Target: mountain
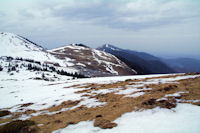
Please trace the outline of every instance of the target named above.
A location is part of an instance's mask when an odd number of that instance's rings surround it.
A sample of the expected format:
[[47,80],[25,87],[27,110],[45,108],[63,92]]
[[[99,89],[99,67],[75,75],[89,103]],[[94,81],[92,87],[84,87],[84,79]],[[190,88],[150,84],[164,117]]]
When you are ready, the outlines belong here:
[[8,33],[4,32],[0,34],[0,42],[1,46],[0,53],[0,57],[10,57],[14,59],[20,59],[18,58],[31,61],[30,60],[38,62],[40,62],[42,65],[43,63],[59,67],[61,70],[61,68],[66,70],[69,71],[74,71],[72,72],[78,71],[72,67],[74,65],[70,63],[70,60],[72,59],[66,58],[62,60],[61,60],[57,58],[42,47],[21,36],[10,33]]
[[[88,76],[86,76],[81,74],[78,70],[74,68],[70,58],[66,58],[62,60],[61,60],[57,58],[42,47],[36,44],[25,38],[11,33],[6,33],[4,32],[0,34],[0,71],[2,75],[4,72],[4,76],[14,76],[26,74],[29,80],[30,79],[39,80],[52,81],[65,79],[84,78]],[[23,79],[23,76],[18,76]],[[64,78],[62,77],[65,76]]]
[[10,56],[14,58],[18,57],[22,57],[26,58],[33,59],[40,61],[45,61],[50,59],[52,57],[48,57],[50,56],[45,50],[45,49],[40,46],[33,43],[27,39],[24,38],[14,34],[10,33],[1,33],[0,36],[1,49],[0,50],[0,56]]
[[48,50],[49,52],[61,60],[65,58],[70,58],[72,63],[75,64],[74,67],[79,70],[82,74],[92,76],[104,76],[123,75],[131,75],[136,74],[136,71],[135,71],[128,67],[128,66],[113,55],[108,53],[90,48],[87,46],[83,44],[73,44],[65,46],[50,50]]
[[164,62],[172,68],[178,72],[200,72],[200,60],[195,59],[191,58],[177,58],[173,59],[162,59],[163,63]]
[[[49,62],[53,64],[54,63],[59,63],[59,65],[64,67],[67,66],[68,66],[68,62],[64,61],[58,59],[47,51],[42,47],[32,42],[25,38],[11,33],[6,33],[4,32],[0,34],[0,42],[1,46],[0,53],[1,58],[3,56],[9,56],[15,58],[19,58],[32,59],[36,61],[45,62]],[[68,60],[70,60],[69,58]]]
[[[91,77],[92,76],[96,77],[101,76],[127,75],[137,74],[136,72],[130,68],[124,63],[118,59],[114,56],[110,54],[93,49],[92,49],[87,46],[83,44],[74,44],[67,46],[65,46],[51,50],[47,50],[33,42],[21,36],[10,33],[4,33],[6,32],[0,34],[0,45],[1,43],[0,55],[1,61],[5,66],[0,66],[7,68],[8,72],[14,65],[21,66],[18,62],[22,61],[28,70],[28,65],[34,67],[35,70],[44,70],[52,71],[52,68],[56,73],[60,73],[60,71],[64,71],[65,74],[70,75],[69,73],[79,73],[79,74]],[[13,66],[11,67],[6,66],[8,63]]]
[[147,53],[134,51],[130,50],[127,50],[115,47],[115,46],[107,44],[106,44],[96,49],[110,53],[114,55],[122,61],[126,63],[127,65],[133,69],[139,73],[137,74],[149,74],[170,73],[174,73],[175,71],[167,65],[160,60],[159,58],[154,56]]

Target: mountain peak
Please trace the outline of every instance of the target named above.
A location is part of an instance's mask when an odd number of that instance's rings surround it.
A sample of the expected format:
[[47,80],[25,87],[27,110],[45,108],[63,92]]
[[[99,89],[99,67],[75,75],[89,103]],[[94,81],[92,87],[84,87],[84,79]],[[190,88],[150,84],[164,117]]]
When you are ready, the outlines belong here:
[[[42,47],[21,36],[11,33],[6,32],[2,32],[1,34],[0,32],[0,41],[1,47],[0,52],[0,56],[10,56],[14,58],[19,57],[32,59],[33,57],[37,57],[37,60],[40,60],[43,54],[47,59],[45,49]],[[40,54],[40,58],[39,56]]]
[[110,47],[110,44],[106,43],[102,46],[106,47]]
[[114,47],[114,46],[108,43],[106,43],[101,47],[108,47],[106,48],[110,47]]
[[15,34],[7,32],[1,32],[1,35],[3,35],[6,36],[4,35],[9,36],[17,36]]
[[110,50],[119,51],[121,49],[117,47],[116,47],[113,45],[107,43],[103,45],[102,46],[97,48],[98,50],[105,51]]
[[78,46],[82,47],[89,48],[87,45],[80,43],[78,44],[74,43],[69,45],[74,46]]
[[15,34],[7,32],[1,32],[0,37],[1,40],[7,40],[5,39],[12,40],[14,38],[18,37],[19,39],[19,36]]
[[0,35],[0,37],[2,45],[4,44],[9,45],[13,45],[15,42],[15,46],[20,44],[19,43],[19,41],[21,45],[27,44],[26,45],[26,46],[29,45],[34,45],[40,49],[40,50],[44,50],[44,48],[31,41],[26,38],[19,35],[14,34],[12,33],[6,32],[2,32]]

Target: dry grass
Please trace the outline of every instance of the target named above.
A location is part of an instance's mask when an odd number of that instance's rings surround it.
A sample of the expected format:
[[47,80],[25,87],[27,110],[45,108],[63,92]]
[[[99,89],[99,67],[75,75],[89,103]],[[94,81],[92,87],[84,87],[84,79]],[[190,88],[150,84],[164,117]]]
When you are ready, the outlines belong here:
[[[77,50],[69,48],[65,48],[64,51],[54,51],[57,52],[66,53],[64,54],[57,54],[53,53],[59,58],[63,58],[67,57],[71,59],[74,59],[74,61],[71,61],[75,64],[80,63],[85,65],[87,69],[94,70],[98,72],[98,75],[96,72],[94,76],[108,76],[116,75],[111,73],[105,69],[107,65],[108,64],[104,63],[109,61],[114,70],[116,70],[119,74],[120,75],[127,75],[134,74],[134,72],[125,64],[121,62],[121,63],[118,62],[115,57],[111,56],[108,56],[104,54],[101,56],[99,56],[93,52],[94,51],[90,48],[80,49]],[[97,60],[96,61],[96,58],[99,59]],[[102,60],[99,62],[98,60],[100,60]],[[105,58],[101,57],[104,56]],[[78,67],[77,69],[79,69]],[[95,55],[95,58],[94,56]]]
[[[176,83],[154,84],[149,84],[143,87],[152,88],[152,90],[143,90],[139,87],[140,92],[145,92],[145,94],[138,97],[123,97],[126,95],[120,95],[113,92],[105,94],[101,94],[91,95],[91,92],[95,90],[99,90],[113,88],[121,88],[125,90],[127,85],[132,85],[136,84],[140,82],[144,82],[150,79],[163,78],[170,78],[178,76],[176,75],[172,76],[169,76],[152,78],[148,78],[140,80],[134,79],[127,80],[123,82],[119,82],[110,84],[94,84],[77,85],[72,87],[79,88],[83,87],[88,89],[81,91],[77,91],[76,93],[83,94],[84,97],[92,98],[96,98],[100,102],[104,102],[108,103],[104,106],[100,106],[93,108],[88,108],[85,106],[81,106],[71,110],[60,112],[50,115],[44,115],[34,116],[29,119],[37,124],[44,124],[39,127],[38,131],[42,133],[46,133],[51,132],[60,128],[63,128],[71,124],[75,124],[81,121],[95,120],[94,125],[103,128],[111,128],[116,126],[118,124],[111,122],[118,118],[122,115],[127,112],[136,111],[158,107],[170,109],[176,107],[177,102],[185,102],[200,106],[200,102],[195,103],[190,100],[200,100],[200,77],[192,79],[181,80]],[[81,100],[77,101],[66,101],[57,106],[53,106],[47,109],[49,112],[53,112],[58,111],[64,108],[69,108],[78,105]],[[166,97],[167,100],[157,100],[164,97],[168,94],[173,94],[178,92],[185,92],[187,93],[182,93],[177,97],[174,96]],[[0,119],[0,123],[12,121],[13,118],[4,119]],[[23,113],[28,114],[36,111],[31,110]],[[17,114],[15,113],[15,118],[21,114],[19,113]]]
[[35,125],[34,127],[35,123],[34,121],[26,120],[24,121],[20,120],[15,120],[17,121],[13,121],[0,128],[0,132],[3,133],[28,133],[26,132],[31,133],[36,133],[38,129]]

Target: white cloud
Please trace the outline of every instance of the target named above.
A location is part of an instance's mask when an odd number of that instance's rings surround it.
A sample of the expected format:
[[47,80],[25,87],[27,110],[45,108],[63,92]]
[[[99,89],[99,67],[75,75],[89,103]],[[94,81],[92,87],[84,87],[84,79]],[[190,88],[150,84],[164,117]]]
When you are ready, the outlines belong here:
[[[114,43],[114,45],[118,45],[122,44],[128,48],[144,51],[156,52],[157,51],[164,52],[171,51],[176,52],[173,47],[177,48],[181,47],[183,53],[197,53],[197,49],[200,49],[199,42],[200,44],[200,27],[199,29],[200,21],[200,2],[193,0],[130,0],[120,1],[118,0],[114,1],[97,0],[93,1],[73,0],[58,0],[60,1],[52,0],[47,1],[31,0],[21,0],[21,2],[10,0],[2,0],[0,3],[0,30],[3,31],[11,32],[23,35],[50,48],[68,43],[77,43],[81,42],[89,44],[94,47],[106,42]],[[190,48],[188,51],[188,44],[190,41]],[[166,51],[166,47],[169,46]]]

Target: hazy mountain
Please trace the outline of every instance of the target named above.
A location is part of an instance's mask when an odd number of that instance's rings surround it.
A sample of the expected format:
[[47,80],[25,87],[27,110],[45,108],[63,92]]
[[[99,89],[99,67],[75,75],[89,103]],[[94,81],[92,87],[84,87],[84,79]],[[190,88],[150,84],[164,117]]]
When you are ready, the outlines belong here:
[[167,73],[174,73],[175,71],[167,65],[160,60],[159,58],[144,52],[140,52],[129,50],[118,48],[112,45],[106,44],[96,49],[101,50],[110,53],[114,55],[124,62],[130,67],[138,72],[138,74],[150,74]]
[[174,59],[162,59],[163,61],[171,67],[178,72],[200,72],[200,60],[195,59],[191,58],[176,58]]

